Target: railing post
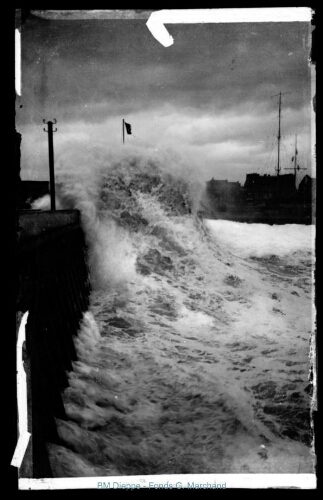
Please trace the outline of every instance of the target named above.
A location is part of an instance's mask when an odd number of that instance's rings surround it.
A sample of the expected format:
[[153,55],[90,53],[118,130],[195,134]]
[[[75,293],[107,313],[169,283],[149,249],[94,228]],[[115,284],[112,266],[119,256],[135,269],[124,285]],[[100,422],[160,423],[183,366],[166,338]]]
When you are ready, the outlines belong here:
[[57,122],[55,118],[54,121],[50,121],[46,122],[47,121],[43,120],[44,123],[47,123],[48,127],[47,131],[44,129],[45,132],[48,132],[48,141],[49,161],[50,183],[51,210],[56,210],[55,193],[55,187],[54,164],[54,160],[53,137],[53,132],[57,132],[57,129],[53,130],[53,123],[56,124]]

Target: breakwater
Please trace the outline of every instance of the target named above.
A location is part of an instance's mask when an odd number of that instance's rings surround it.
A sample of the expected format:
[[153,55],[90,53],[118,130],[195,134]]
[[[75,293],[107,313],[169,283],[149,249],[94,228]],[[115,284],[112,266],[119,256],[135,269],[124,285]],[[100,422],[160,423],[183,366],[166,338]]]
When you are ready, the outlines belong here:
[[261,207],[253,206],[230,206],[218,208],[216,205],[203,207],[200,211],[200,216],[207,219],[216,220],[224,220],[245,223],[251,223],[275,225],[296,224],[311,225],[316,223],[316,219],[315,206],[307,205],[286,205],[279,205],[269,208],[265,206]]
[[77,333],[83,314],[87,309],[90,291],[90,281],[87,263],[87,248],[80,220],[80,213],[76,210],[62,210],[60,211],[19,211],[17,217],[16,293],[17,329],[24,313],[28,311],[28,320],[26,326],[26,340],[23,352],[24,366],[27,378],[28,426],[31,437],[19,473],[19,477],[39,478],[52,476],[46,445],[48,442],[60,444],[56,428],[55,418],[66,419],[61,394],[68,384],[67,374],[72,368],[72,362],[77,359],[73,338]]

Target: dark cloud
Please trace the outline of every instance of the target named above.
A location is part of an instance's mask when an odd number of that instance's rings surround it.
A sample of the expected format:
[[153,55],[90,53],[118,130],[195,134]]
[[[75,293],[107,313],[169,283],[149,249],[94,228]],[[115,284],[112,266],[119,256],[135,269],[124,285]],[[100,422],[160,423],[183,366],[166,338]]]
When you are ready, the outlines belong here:
[[191,106],[203,107],[209,105],[222,108],[231,107],[245,99],[255,103],[270,100],[271,92],[290,91],[292,96],[289,102],[296,106],[302,106],[302,96],[298,94],[300,89],[309,88],[310,69],[306,63],[310,51],[307,23],[262,23],[260,27],[252,24],[218,25],[173,25],[169,27],[175,39],[174,45],[166,49],[152,37],[143,20],[137,21],[112,20],[100,21],[50,21],[36,18],[24,25],[22,36],[23,81],[30,89],[36,102],[53,94],[64,106],[86,101],[100,102],[106,99],[112,102],[129,100],[130,106],[135,106],[134,99],[152,106],[159,102],[167,101],[181,104],[189,101]]
[[[242,156],[253,143],[259,144],[266,132],[270,119],[277,111],[277,98],[270,97],[279,92],[288,92],[283,98],[283,111],[286,118],[285,125],[294,125],[304,136],[304,144],[310,144],[310,100],[311,78],[309,61],[310,47],[310,23],[257,23],[168,25],[167,29],[176,42],[166,49],[151,35],[146,25],[146,19],[134,20],[55,20],[30,16],[22,27],[22,97],[17,102],[22,108],[17,109],[17,122],[29,134],[46,119],[56,118],[61,128],[72,130],[74,124],[83,123],[82,133],[86,139],[86,123],[99,127],[104,123],[114,135],[113,126],[118,128],[122,116],[134,120],[140,133],[148,147],[150,139],[153,145],[157,140],[150,126],[153,120],[160,139],[176,147],[172,139],[174,135],[203,158],[211,163],[209,145],[234,142],[234,148],[238,155],[240,143],[240,168],[249,161]],[[217,151],[223,164],[228,163],[224,153],[225,148]],[[308,163],[311,151],[307,145]],[[177,132],[186,129],[185,135]]]

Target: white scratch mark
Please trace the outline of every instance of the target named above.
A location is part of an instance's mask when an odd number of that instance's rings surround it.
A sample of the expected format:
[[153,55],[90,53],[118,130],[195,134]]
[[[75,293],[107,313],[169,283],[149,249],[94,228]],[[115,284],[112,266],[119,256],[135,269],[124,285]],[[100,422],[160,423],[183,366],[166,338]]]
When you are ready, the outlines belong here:
[[27,386],[26,375],[23,364],[23,346],[26,337],[25,333],[25,329],[29,312],[26,312],[23,316],[19,327],[17,345],[17,350],[16,354],[17,360],[17,392],[18,414],[18,428],[19,436],[17,445],[11,463],[12,466],[16,467],[20,467],[26,451],[31,434],[28,431],[27,404]]
[[21,34],[19,30],[15,28],[15,86],[16,92],[20,97],[21,95]]
[[283,7],[281,8],[264,8],[210,9],[162,10],[151,13],[146,25],[153,35],[163,46],[168,47],[174,43],[174,39],[168,32],[163,24],[183,24],[206,23],[215,23],[278,22],[310,22],[311,20],[313,11],[308,7]]

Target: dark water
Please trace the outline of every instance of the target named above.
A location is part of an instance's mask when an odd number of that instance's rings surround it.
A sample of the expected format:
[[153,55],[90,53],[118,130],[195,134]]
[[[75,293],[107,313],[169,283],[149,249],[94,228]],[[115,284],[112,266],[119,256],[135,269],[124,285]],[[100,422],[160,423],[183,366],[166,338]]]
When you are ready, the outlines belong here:
[[[64,205],[80,207],[90,249],[91,275],[94,289],[89,310],[85,315],[76,343],[78,359],[70,376],[70,386],[63,394],[69,421],[57,421],[64,446],[50,446],[51,460],[55,476],[79,476],[217,473],[296,473],[313,472],[310,419],[311,389],[309,382],[311,336],[313,329],[313,256],[311,248],[289,249],[282,255],[262,251],[261,255],[239,255],[220,239],[225,227],[211,231],[209,226],[195,215],[196,206],[190,185],[152,163],[145,164],[132,159],[95,173],[95,183],[89,174],[84,180],[61,174],[60,196]],[[300,237],[304,237],[304,228],[300,228]]]

